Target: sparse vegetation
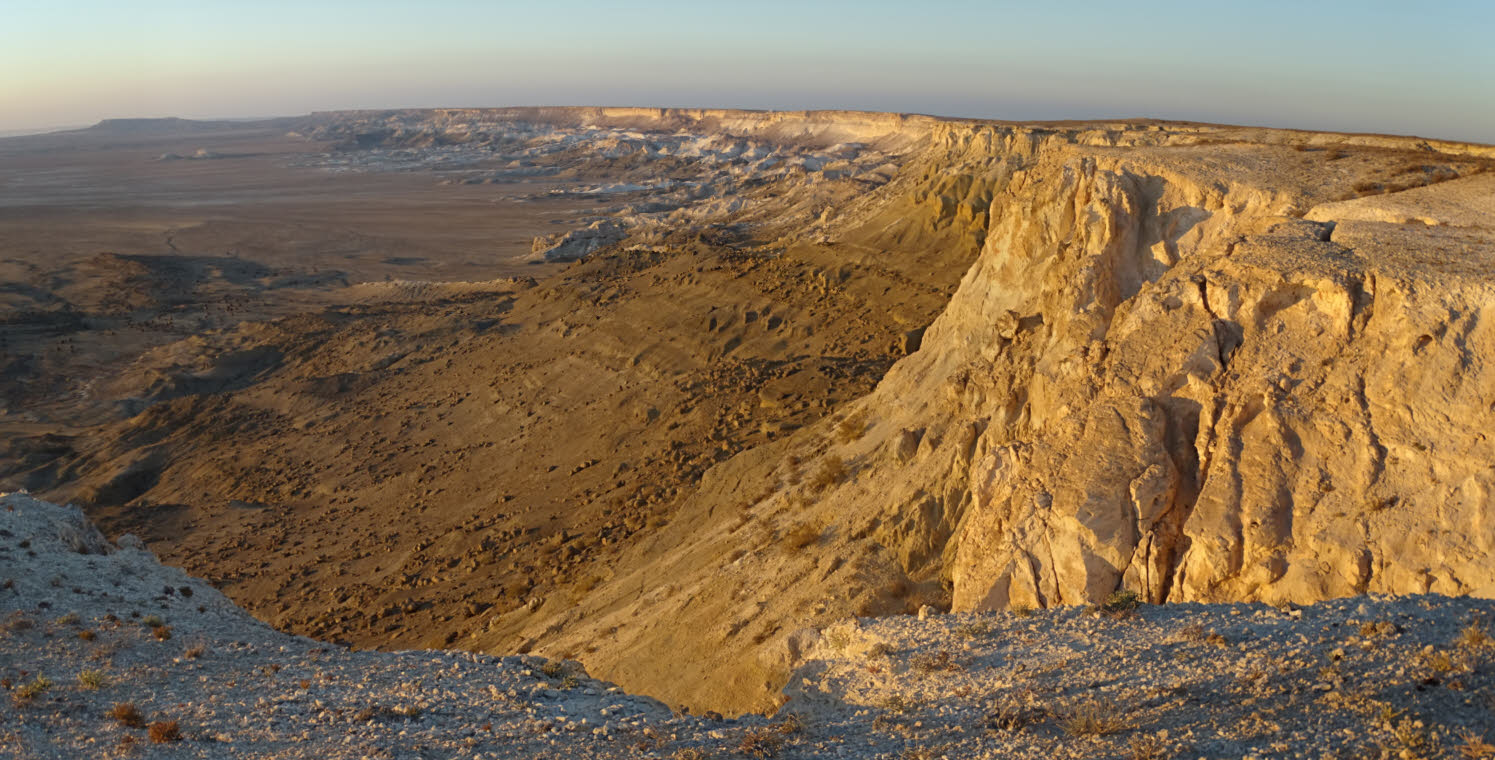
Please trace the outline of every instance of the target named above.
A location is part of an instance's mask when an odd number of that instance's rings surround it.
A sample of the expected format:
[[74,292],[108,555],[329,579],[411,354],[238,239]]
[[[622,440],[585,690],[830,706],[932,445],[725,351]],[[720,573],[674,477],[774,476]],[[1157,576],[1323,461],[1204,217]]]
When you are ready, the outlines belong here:
[[48,678],[42,675],[38,675],[33,680],[15,688],[12,693],[13,700],[19,703],[28,703],[51,688],[53,684]]
[[1460,631],[1459,645],[1467,650],[1480,650],[1495,647],[1495,639],[1491,635],[1487,627],[1477,622],[1472,622]]
[[1093,608],[1094,611],[1103,616],[1113,619],[1126,619],[1131,617],[1142,603],[1139,596],[1132,590],[1117,590],[1108,595],[1105,601]]
[[1392,736],[1402,753],[1401,757],[1419,757],[1429,744],[1429,737],[1424,722],[1410,717],[1404,717],[1392,727]]
[[1156,735],[1134,736],[1128,746],[1130,760],[1163,760],[1167,755],[1167,742]]
[[78,678],[79,683],[83,688],[91,690],[97,690],[103,688],[107,685],[107,678],[101,670],[93,669],[80,671]]
[[814,491],[822,491],[830,487],[841,483],[846,479],[848,472],[843,460],[837,455],[829,455],[822,460],[820,466],[811,478],[809,485]]
[[1461,658],[1457,658],[1449,652],[1427,648],[1419,656],[1419,663],[1428,670],[1435,674],[1442,675],[1468,668]]
[[149,727],[148,736],[151,742],[160,744],[180,741],[182,736],[178,722],[174,720],[153,722]]
[[973,623],[960,626],[956,630],[957,634],[966,639],[975,639],[987,636],[991,632],[991,627],[989,623],[985,621],[978,621]]
[[406,720],[417,720],[423,715],[423,711],[420,707],[413,705],[400,705],[396,706],[378,705],[372,705],[363,708],[353,715],[353,719],[358,722],[399,719]]
[[1466,728],[1459,732],[1460,743],[1457,748],[1461,757],[1467,760],[1487,760],[1495,757],[1495,746],[1486,741],[1484,735]]
[[886,699],[882,706],[888,711],[895,714],[901,714],[913,708],[915,705],[900,694],[894,694]]
[[934,654],[921,653],[913,657],[910,661],[911,666],[916,670],[926,673],[955,672],[961,669],[957,663],[953,662],[950,653],[945,650],[941,650]]
[[165,623],[161,617],[156,615],[148,615],[141,620],[142,624],[148,628],[154,628],[163,626]]
[[867,425],[868,415],[867,411],[863,409],[841,421],[835,429],[835,436],[838,443],[848,444],[859,439],[864,435]]
[[738,745],[738,752],[746,756],[754,758],[770,758],[776,756],[782,746],[783,740],[777,732],[765,727],[756,727],[746,732],[742,737]]
[[130,728],[141,728],[145,723],[142,715],[133,703],[127,702],[121,702],[114,705],[109,713],[109,717],[113,719],[121,725]]
[[1044,717],[1042,711],[1031,708],[1013,699],[1004,699],[997,702],[987,713],[985,719],[985,726],[989,731],[1005,734],[1019,732],[1028,726],[1041,721]]
[[153,626],[151,631],[154,638],[160,641],[170,640],[172,637],[172,627],[164,625]]
[[1060,726],[1067,734],[1077,737],[1107,736],[1121,733],[1129,729],[1130,725],[1122,716],[1118,715],[1114,706],[1097,702],[1089,702],[1076,707],[1062,719]]
[[800,550],[819,540],[822,534],[822,530],[817,524],[806,522],[798,525],[785,534],[783,541],[786,548],[796,551]]

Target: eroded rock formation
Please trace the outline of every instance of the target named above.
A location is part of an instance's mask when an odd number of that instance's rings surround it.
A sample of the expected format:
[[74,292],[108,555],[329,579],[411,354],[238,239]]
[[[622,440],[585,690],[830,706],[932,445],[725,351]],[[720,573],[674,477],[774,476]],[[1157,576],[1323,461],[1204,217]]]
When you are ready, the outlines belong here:
[[[586,258],[564,273],[464,300],[281,320],[148,355],[119,384],[140,386],[158,364],[196,367],[188,380],[227,380],[215,394],[153,381],[129,397],[157,403],[23,474],[60,497],[97,502],[139,525],[155,524],[151,504],[194,504],[182,538],[147,536],[169,558],[238,583],[235,599],[295,630],[377,646],[408,645],[420,630],[453,647],[577,658],[602,677],[678,704],[731,712],[770,708],[806,646],[803,629],[858,615],[1081,604],[1130,588],[1148,601],[1311,601],[1371,591],[1495,595],[1492,422],[1495,189],[1492,148],[1418,140],[1144,122],[1012,125],[890,115],[605,109],[320,114],[307,133],[412,152],[410,161],[454,161],[466,144],[516,151],[501,172],[577,171],[594,158],[610,171],[576,192],[645,187],[668,166],[692,173],[657,203],[621,205],[609,220],[547,240]],[[249,441],[295,479],[275,479],[243,462]],[[244,557],[255,541],[275,551],[275,565]]]

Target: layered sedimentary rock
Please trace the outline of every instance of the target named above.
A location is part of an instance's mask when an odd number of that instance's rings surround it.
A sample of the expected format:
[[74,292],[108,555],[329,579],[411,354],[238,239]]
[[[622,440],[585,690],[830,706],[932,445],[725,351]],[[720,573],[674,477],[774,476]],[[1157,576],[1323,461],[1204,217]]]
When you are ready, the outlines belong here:
[[[1082,604],[1128,588],[1150,602],[1248,600],[1304,602],[1371,591],[1495,595],[1490,461],[1495,381],[1489,373],[1495,210],[1491,147],[1408,139],[1158,123],[996,124],[893,115],[613,109],[520,109],[317,115],[304,130],[359,148],[481,145],[514,152],[501,171],[572,171],[598,160],[617,170],[575,192],[646,186],[673,166],[693,176],[599,223],[540,242],[574,246],[583,263],[503,297],[410,315],[405,339],[385,329],[397,315],[278,322],[217,339],[230,359],[266,343],[290,356],[223,391],[159,405],[103,433],[48,486],[149,523],[151,503],[207,504],[185,538],[157,539],[158,551],[216,576],[226,567],[251,579],[233,592],[292,629],[374,645],[408,645],[416,619],[447,646],[574,657],[602,676],[677,704],[728,711],[770,708],[816,626],[854,615]],[[436,430],[409,461],[443,461],[397,492],[359,479],[384,450],[346,452],[323,461],[320,437],[381,443],[364,424],[389,417],[388,440]],[[268,460],[288,450],[317,452],[289,487],[233,477],[251,433]],[[285,564],[245,568],[243,545],[268,535]],[[268,531],[333,526],[337,538],[301,547]],[[628,382],[622,402],[598,404],[592,376]],[[315,425],[273,415],[289,398],[315,412]],[[364,360],[374,345],[390,363],[333,365],[328,356]],[[292,583],[335,590],[327,600],[287,593]],[[566,353],[573,363],[493,367]],[[476,397],[467,378],[504,378]],[[288,504],[277,513],[212,504]],[[793,374],[811,355],[840,362]],[[568,388],[554,408],[535,388]],[[134,440],[166,440],[144,458]],[[541,500],[545,521],[518,522]]]
[[[1267,144],[1278,132],[1229,145],[1174,145],[1176,138],[1121,133],[1093,146],[1085,134],[936,129],[948,165],[976,155],[1002,156],[989,172],[989,228],[982,251],[947,307],[873,393],[788,442],[740,455],[712,470],[667,535],[675,554],[618,570],[621,588],[649,576],[670,579],[644,597],[600,591],[549,633],[562,648],[598,630],[630,629],[616,650],[595,655],[599,667],[626,682],[666,681],[681,701],[745,708],[757,683],[768,686],[799,656],[795,621],[905,611],[927,604],[969,610],[1089,603],[1126,588],[1151,601],[1251,600],[1305,602],[1365,592],[1495,594],[1489,430],[1495,386],[1485,365],[1495,346],[1488,321],[1495,188],[1479,162],[1442,174],[1437,155],[1375,152],[1350,158]],[[646,609],[661,613],[700,644],[639,618]],[[1410,172],[1434,184],[1386,194]]]

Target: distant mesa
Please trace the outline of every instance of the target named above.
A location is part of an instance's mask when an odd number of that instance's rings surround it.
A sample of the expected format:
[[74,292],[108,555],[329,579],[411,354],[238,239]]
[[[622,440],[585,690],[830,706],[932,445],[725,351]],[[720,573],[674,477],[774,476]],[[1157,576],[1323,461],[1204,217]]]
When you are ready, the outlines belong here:
[[212,151],[202,148],[200,148],[190,155],[186,156],[172,152],[163,153],[157,160],[164,161],[187,160],[207,160],[223,158],[227,155]]

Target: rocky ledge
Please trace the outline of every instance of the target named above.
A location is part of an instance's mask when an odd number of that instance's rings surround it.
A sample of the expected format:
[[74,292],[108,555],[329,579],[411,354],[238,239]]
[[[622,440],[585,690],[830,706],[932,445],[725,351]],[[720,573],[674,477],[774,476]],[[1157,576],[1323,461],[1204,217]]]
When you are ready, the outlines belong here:
[[111,544],[77,510],[10,493],[0,496],[0,679],[6,692],[0,739],[2,757],[622,758],[839,757],[869,758],[1240,757],[1495,757],[1495,641],[1490,637],[1495,601],[1435,596],[1360,596],[1295,609],[1249,604],[1150,606],[1123,592],[1100,605],[1037,611],[855,619],[790,637],[801,658],[777,716],[733,719],[677,714],[659,702],[589,678],[576,662],[438,651],[360,652],[277,632],[240,610],[208,584],[159,562],[128,535]]

